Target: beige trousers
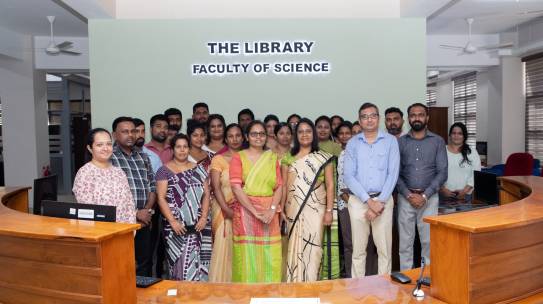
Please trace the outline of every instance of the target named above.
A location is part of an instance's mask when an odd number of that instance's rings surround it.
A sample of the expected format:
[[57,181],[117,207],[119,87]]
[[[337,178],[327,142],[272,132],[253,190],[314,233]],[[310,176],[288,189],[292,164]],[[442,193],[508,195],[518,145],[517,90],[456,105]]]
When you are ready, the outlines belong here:
[[372,232],[375,245],[377,249],[378,257],[378,275],[387,274],[391,272],[391,267],[392,255],[391,251],[392,247],[392,226],[394,201],[392,195],[386,203],[382,214],[370,222],[365,216],[366,212],[369,208],[367,204],[362,202],[358,197],[350,194],[348,206],[351,224],[353,253],[352,254],[352,278],[365,277],[366,261],[366,249],[370,232]]

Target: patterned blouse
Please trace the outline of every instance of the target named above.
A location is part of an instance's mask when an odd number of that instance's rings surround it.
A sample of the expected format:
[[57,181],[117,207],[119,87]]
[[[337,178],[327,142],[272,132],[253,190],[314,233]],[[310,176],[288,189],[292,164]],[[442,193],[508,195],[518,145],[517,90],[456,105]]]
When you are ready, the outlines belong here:
[[136,213],[134,200],[129,186],[127,178],[123,170],[117,167],[113,166],[106,168],[99,168],[91,162],[88,162],[78,170],[74,181],[74,185],[72,190],[78,203],[116,206],[116,222],[136,223]]

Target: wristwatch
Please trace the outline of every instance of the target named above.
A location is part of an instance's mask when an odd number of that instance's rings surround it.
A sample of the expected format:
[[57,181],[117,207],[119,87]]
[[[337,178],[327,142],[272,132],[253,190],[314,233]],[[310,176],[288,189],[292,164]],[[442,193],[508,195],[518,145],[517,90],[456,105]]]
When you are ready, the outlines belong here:
[[151,208],[147,209],[147,211],[148,211],[150,215],[154,215],[155,214],[155,210]]
[[332,207],[331,209],[326,209],[326,212],[332,212],[333,211]]
[[423,193],[421,195],[425,200],[426,204],[428,201],[428,200],[427,196]]
[[276,210],[276,206],[272,204],[270,208],[270,209],[275,211]]

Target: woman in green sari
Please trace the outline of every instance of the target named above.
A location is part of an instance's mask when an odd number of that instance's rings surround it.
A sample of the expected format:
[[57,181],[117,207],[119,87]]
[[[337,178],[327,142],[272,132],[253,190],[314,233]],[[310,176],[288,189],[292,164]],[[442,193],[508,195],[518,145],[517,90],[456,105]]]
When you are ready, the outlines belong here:
[[316,131],[312,122],[308,118],[304,118],[296,126],[293,149],[282,159],[282,169],[284,185],[283,191],[287,193],[287,197],[284,208],[289,238],[287,260],[287,282],[305,282],[318,280],[323,253],[322,244],[324,227],[332,224],[332,216],[334,196],[333,163],[334,156],[329,153],[319,151]]
[[230,165],[230,181],[236,201],[233,205],[234,212],[233,219],[233,242],[232,281],[245,283],[260,282],[281,282],[281,237],[279,223],[280,204],[282,189],[282,182],[280,168],[276,154],[271,151],[264,151],[267,136],[264,124],[259,121],[253,121],[247,126],[245,135],[250,147],[233,155]]
[[[340,264],[342,264],[340,260],[339,239],[338,217],[337,210],[337,204],[334,202],[333,221],[331,227],[325,233],[325,238],[323,242],[324,246],[324,256],[321,275],[321,279],[335,279],[340,277]],[[333,141],[332,138],[331,119],[327,116],[322,115],[316,119],[315,123],[320,150],[331,154],[337,158],[342,150],[341,145]],[[334,166],[334,180],[337,181],[337,163],[334,159],[333,168]],[[338,183],[334,182],[334,187]]]

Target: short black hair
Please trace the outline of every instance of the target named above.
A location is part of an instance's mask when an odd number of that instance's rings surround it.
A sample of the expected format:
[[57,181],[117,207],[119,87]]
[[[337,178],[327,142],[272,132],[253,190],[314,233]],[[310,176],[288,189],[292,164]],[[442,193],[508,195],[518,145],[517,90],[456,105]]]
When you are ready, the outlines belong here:
[[164,116],[168,117],[169,116],[174,115],[178,115],[182,117],[182,113],[179,109],[175,108],[171,108],[167,109],[164,113]]
[[319,142],[317,133],[315,125],[310,119],[304,117],[304,118],[300,119],[300,120],[296,126],[294,133],[294,138],[293,145],[290,152],[292,156],[294,156],[299,153],[300,149],[300,143],[297,136],[297,131],[301,124],[305,123],[309,125],[311,128],[313,132],[313,136],[311,146],[311,152],[319,151]]
[[251,118],[251,120],[255,120],[255,117],[253,111],[248,108],[244,108],[246,109],[242,109],[238,114],[238,124],[242,115],[249,115]]
[[153,116],[152,116],[150,120],[150,127],[154,127],[153,126],[156,121],[165,121],[168,125],[169,123],[169,122],[166,114],[157,114]]
[[[108,134],[111,140],[111,135],[109,131],[103,128],[93,128],[95,129],[91,129],[87,135],[87,146],[91,148],[92,150],[92,146],[94,143],[95,139],[95,135],[102,132]],[[87,150],[89,149],[85,149],[85,159],[87,162],[92,160],[92,154]]]
[[209,113],[209,108],[207,104],[203,102],[198,102],[193,105],[193,113],[195,113],[197,108],[204,107]]
[[338,115],[334,115],[331,117],[330,118],[332,122],[335,118],[339,118],[341,123],[345,121],[344,118]]
[[278,123],[279,123],[279,119],[278,116],[277,116],[273,114],[268,114],[264,119],[264,123],[266,124],[268,122],[272,120],[274,120]]
[[133,119],[132,117],[124,116],[120,116],[115,119],[112,124],[112,131],[115,132],[117,127],[119,123],[126,122],[130,122],[134,123]]
[[[182,133],[179,133],[172,137],[172,138],[170,142],[170,147],[172,147],[172,150],[175,146],[175,144],[179,139],[183,139],[187,141],[189,148],[191,147],[191,143],[189,137],[186,135]],[[172,154],[172,158],[173,160],[173,156]]]
[[346,127],[350,129],[351,131],[353,124],[351,122],[347,121],[344,121],[338,125],[334,131],[334,136],[338,137],[337,136],[337,133],[338,135],[340,129]]
[[[326,115],[322,115],[320,116],[316,119],[314,125],[315,123],[315,127],[319,122],[324,120],[324,121],[328,122],[328,123],[331,128],[331,123],[332,123],[331,119],[327,116]],[[301,120],[300,121],[301,123]]]
[[263,127],[265,132],[267,132],[266,129],[265,125],[262,121],[258,120],[254,120],[249,123],[244,131],[246,137],[249,137],[250,130],[256,125],[259,125]]
[[146,126],[145,125],[145,123],[143,122],[144,121],[138,118],[133,118],[133,122],[136,128],[142,125]]
[[398,113],[403,119],[403,113],[399,108],[395,107],[389,107],[391,108],[387,108],[385,112],[385,116],[391,113]]
[[428,108],[425,104],[421,103],[414,103],[408,107],[407,112],[409,116],[410,110],[414,107],[420,107],[424,108],[426,115],[428,115]]
[[299,119],[297,120],[301,120],[301,116],[295,113],[291,114],[289,117],[288,115],[287,122],[287,123],[293,118],[295,117]]
[[198,129],[202,129],[205,135],[206,134],[207,136],[207,131],[206,124],[204,123],[198,122],[198,121],[193,119],[189,119],[187,122],[187,136],[190,137],[194,131]]
[[275,126],[274,131],[275,136],[277,136],[279,131],[284,127],[286,127],[290,132],[292,135],[292,130],[289,124],[284,122],[280,122]]
[[375,108],[379,114],[379,108],[375,104],[368,102],[364,102],[366,103],[363,103],[359,109],[359,113],[363,110],[367,109],[368,108]]

